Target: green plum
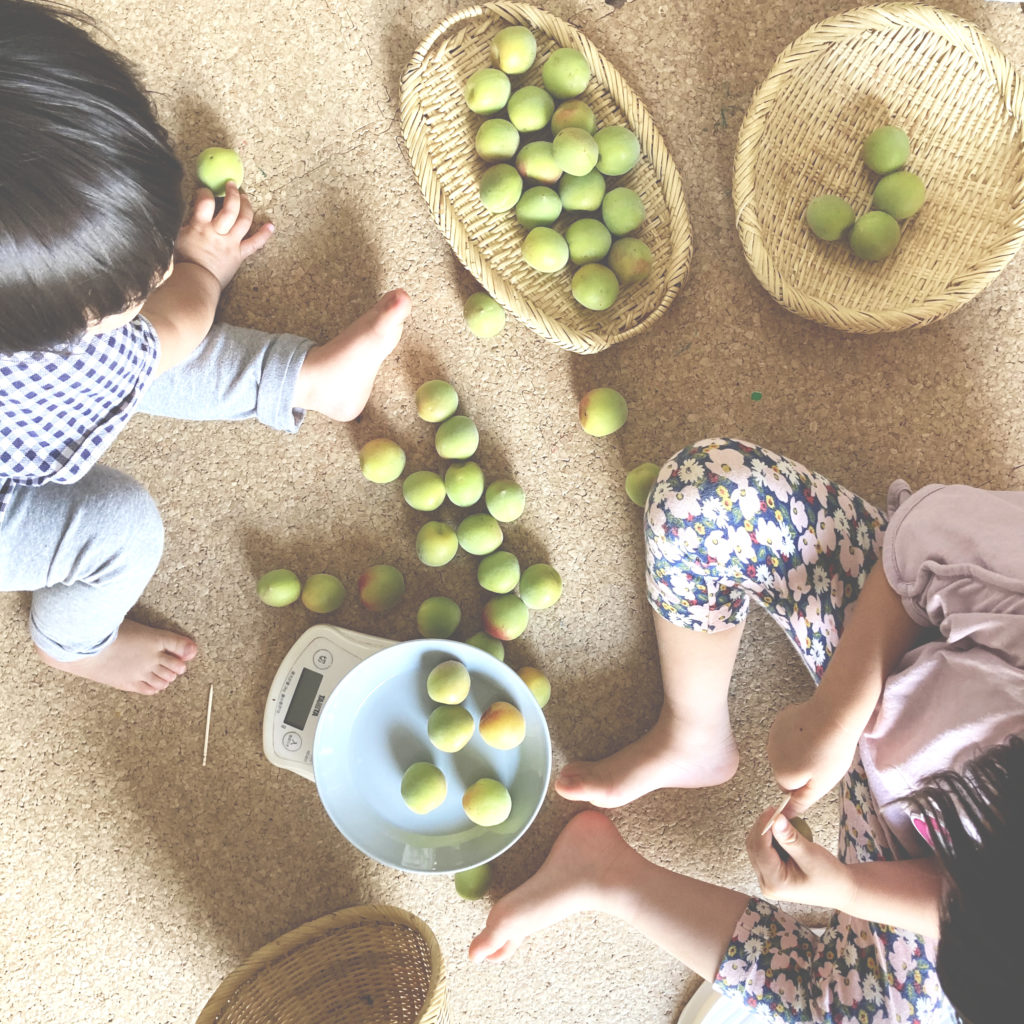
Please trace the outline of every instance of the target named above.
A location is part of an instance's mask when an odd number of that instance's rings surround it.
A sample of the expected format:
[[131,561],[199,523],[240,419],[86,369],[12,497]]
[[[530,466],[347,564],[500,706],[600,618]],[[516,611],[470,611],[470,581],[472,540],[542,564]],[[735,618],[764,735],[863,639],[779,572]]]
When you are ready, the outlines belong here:
[[456,659],[448,659],[436,665],[429,671],[426,681],[427,692],[430,699],[438,703],[453,705],[460,704],[468,697],[471,687],[471,677],[469,671],[463,663]]
[[440,507],[446,496],[446,491],[444,481],[437,473],[427,470],[421,470],[413,473],[406,477],[402,486],[404,499],[410,507],[419,511],[432,511]]
[[868,212],[857,219],[850,231],[849,240],[850,248],[858,258],[873,262],[885,259],[896,249],[900,239],[900,224],[889,214],[878,210]]
[[583,129],[593,136],[596,126],[596,120],[595,115],[591,107],[583,101],[578,99],[570,99],[559,104],[552,115],[550,121],[550,130],[556,135],[565,128],[573,127]]
[[379,564],[370,567],[359,577],[358,584],[360,600],[367,609],[378,612],[388,612],[399,604],[405,594],[405,581],[399,569],[387,564]]
[[626,187],[618,187],[605,194],[601,209],[604,222],[613,235],[625,235],[637,229],[643,222],[646,213],[642,201],[636,192]]
[[496,336],[504,328],[506,319],[505,311],[489,293],[481,291],[471,294],[465,301],[463,310],[464,318],[467,327],[476,337],[484,339]]
[[409,766],[404,773],[401,782],[401,794],[408,807],[417,814],[426,814],[434,810],[444,802],[447,792],[447,784],[443,773],[438,767],[428,762],[418,762]]
[[493,517],[500,522],[505,523],[512,522],[519,518],[525,508],[525,496],[522,488],[514,481],[499,478],[488,485],[485,492],[485,503],[488,510]]
[[596,164],[596,169],[606,176],[619,176],[625,174],[633,168],[639,160],[641,149],[639,141],[634,133],[624,126],[610,125],[599,130],[594,137],[599,149],[599,157]]
[[537,668],[528,666],[519,669],[518,673],[532,693],[541,708],[545,707],[551,697],[551,685],[547,676]]
[[578,50],[568,47],[562,47],[553,51],[542,66],[542,78],[545,89],[555,98],[561,100],[576,97],[584,91],[591,77],[591,68],[585,56]]
[[435,448],[439,456],[445,459],[456,460],[463,460],[471,458],[478,448],[479,440],[479,433],[475,424],[469,417],[455,414],[440,424],[435,435]]
[[416,549],[419,560],[425,565],[432,567],[438,567],[448,564],[454,557],[458,549],[458,539],[454,530],[448,524],[438,521],[429,521],[419,529],[416,539]]
[[492,748],[503,750],[513,749],[522,743],[526,734],[525,718],[516,706],[506,701],[499,700],[491,704],[481,715],[478,728],[482,739]]
[[485,603],[482,614],[484,628],[487,633],[501,641],[509,641],[518,638],[526,629],[529,619],[529,609],[521,598],[515,594],[505,593],[490,599]]
[[508,120],[501,118],[491,118],[484,121],[478,129],[475,138],[475,148],[478,155],[487,162],[509,161],[513,159],[519,147],[520,133]]
[[498,68],[480,68],[470,76],[466,83],[464,91],[464,99],[470,110],[479,115],[493,115],[502,110],[509,100],[511,92],[511,83],[507,75]]
[[461,461],[450,464],[444,475],[444,484],[449,500],[458,507],[464,508],[474,505],[484,493],[485,480],[483,471],[477,463],[470,461]]
[[417,612],[417,626],[421,635],[426,638],[434,638],[447,639],[454,634],[461,620],[461,610],[456,602],[446,596],[433,596],[426,599],[421,603]]
[[524,261],[535,270],[546,273],[553,273],[565,268],[569,258],[569,248],[565,238],[555,229],[544,226],[539,226],[530,230],[523,241],[521,250]]
[[418,416],[425,421],[434,423],[441,422],[456,412],[459,402],[458,394],[450,383],[440,380],[431,380],[420,385],[416,392],[416,403]]
[[344,601],[346,594],[346,590],[343,584],[336,576],[326,573],[318,573],[309,577],[302,588],[301,597],[302,604],[309,610],[319,614],[328,614],[338,609]]
[[579,420],[584,431],[592,436],[607,436],[617,431],[625,424],[628,414],[627,402],[619,392],[609,387],[600,387],[588,391],[582,398],[579,405]]
[[519,595],[525,606],[531,610],[545,609],[555,604],[561,597],[563,585],[561,576],[553,567],[545,563],[536,563],[523,571],[519,585]]
[[457,894],[464,899],[475,900],[482,898],[490,887],[492,878],[492,870],[490,862],[454,873],[454,884]]
[[562,213],[562,202],[557,192],[548,186],[538,185],[530,188],[525,191],[516,207],[516,217],[520,225],[528,229],[539,226],[553,224]]
[[874,208],[889,213],[895,220],[906,220],[918,212],[925,202],[926,194],[925,187],[920,177],[912,172],[904,171],[896,171],[881,178],[874,189],[872,204]]
[[853,223],[855,219],[854,210],[846,200],[836,195],[826,194],[813,198],[805,210],[805,218],[810,229],[819,239],[830,242],[838,240]]
[[435,708],[427,718],[427,735],[434,747],[443,752],[453,753],[463,749],[472,737],[475,730],[475,724],[472,714],[463,706],[444,704]]
[[862,159],[869,169],[879,174],[887,174],[903,167],[909,158],[910,150],[909,138],[903,130],[895,126],[887,125],[874,130],[865,140],[862,146]]
[[520,568],[518,559],[511,551],[499,550],[485,556],[480,561],[477,568],[477,579],[482,588],[492,593],[501,594],[510,593],[518,584],[520,577]]
[[209,147],[200,154],[196,162],[196,173],[199,181],[217,197],[224,197],[228,181],[233,181],[236,186],[241,187],[244,176],[243,164],[237,152],[232,149],[221,147]]
[[530,30],[524,25],[511,25],[498,31],[492,39],[490,47],[491,58],[505,74],[522,74],[532,67],[536,57],[537,47],[536,39]]
[[265,604],[271,607],[285,607],[299,599],[302,589],[300,578],[293,571],[286,569],[276,569],[263,574],[257,582],[257,592],[260,600]]
[[649,247],[640,239],[633,237],[623,237],[615,240],[608,254],[607,263],[617,277],[620,287],[626,287],[644,280],[650,275],[653,265],[653,255]]
[[481,556],[489,554],[499,548],[504,538],[500,524],[488,513],[474,513],[463,519],[456,528],[458,543],[471,555]]
[[554,138],[552,142],[553,159],[563,172],[579,176],[585,175],[594,169],[598,161],[598,146],[596,138],[582,128],[569,127],[562,130]]
[[522,147],[516,157],[515,168],[522,177],[534,180],[546,185],[554,185],[564,173],[554,158],[553,143],[541,140],[537,140],[528,143]]
[[577,265],[599,262],[608,255],[612,244],[612,237],[606,226],[599,220],[592,218],[582,218],[569,225],[565,236],[569,249],[570,260]]
[[533,132],[542,130],[546,127],[554,111],[554,101],[549,93],[537,86],[524,86],[515,90],[508,99],[507,110],[507,119],[521,132]]
[[511,813],[512,802],[510,793],[500,781],[490,778],[481,778],[467,788],[462,797],[462,807],[467,817],[475,824],[485,827],[496,826],[506,821]]
[[467,638],[466,643],[483,651],[500,661],[504,661],[504,646],[501,641],[491,636],[485,632],[480,631]]
[[614,272],[602,263],[591,262],[579,267],[572,277],[571,288],[573,296],[579,304],[592,311],[602,311],[611,307],[618,296],[619,284]]
[[644,462],[630,470],[627,474],[625,480],[625,489],[630,500],[635,504],[642,507],[646,505],[647,499],[660,471],[660,466],[650,462]]
[[490,166],[481,177],[479,187],[479,197],[483,206],[492,213],[506,212],[514,207],[522,194],[523,180],[515,166],[507,163],[498,163]]
[[367,480],[377,483],[386,483],[394,481],[401,475],[406,463],[406,455],[401,447],[389,439],[379,438],[365,443],[361,448],[359,454],[361,470]]
[[599,210],[606,193],[606,184],[604,176],[595,169],[587,174],[580,176],[563,174],[558,183],[558,190],[565,211],[593,212]]

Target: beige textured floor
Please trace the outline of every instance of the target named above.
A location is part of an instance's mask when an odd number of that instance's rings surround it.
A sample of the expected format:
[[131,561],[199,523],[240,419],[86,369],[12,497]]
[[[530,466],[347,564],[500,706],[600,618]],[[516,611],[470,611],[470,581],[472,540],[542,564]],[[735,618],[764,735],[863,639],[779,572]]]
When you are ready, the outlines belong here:
[[[551,0],[546,6],[587,33],[646,102],[681,170],[697,247],[690,279],[667,316],[645,336],[593,357],[570,356],[514,322],[494,341],[476,341],[462,327],[460,303],[474,286],[433,223],[410,169],[396,120],[399,76],[418,41],[460,5],[442,0],[164,0],[82,0],[145,75],[184,160],[216,142],[237,146],[246,161],[255,206],[279,228],[272,245],[242,271],[226,298],[225,319],[327,339],[389,287],[405,286],[416,304],[402,346],[387,362],[363,421],[343,427],[313,415],[296,437],[277,436],[257,425],[178,424],[137,418],[108,457],[149,486],[167,522],[166,553],[140,614],[195,635],[202,651],[185,680],[159,699],[131,699],[39,667],[26,637],[24,596],[0,600],[0,650],[5,708],[0,747],[0,1019],[16,1024],[130,1024],[192,1021],[224,974],[265,941],[328,910],[376,900],[417,912],[434,927],[448,962],[454,1020],[468,1022],[660,1022],[674,1020],[696,980],[637,934],[611,920],[582,915],[541,934],[503,968],[469,966],[464,951],[488,907],[458,900],[448,879],[408,875],[380,866],[349,847],[323,814],[312,783],[269,766],[261,751],[262,704],[277,660],[314,617],[297,608],[274,612],[255,602],[254,578],[269,567],[335,571],[351,584],[368,563],[390,560],[408,572],[410,593],[400,611],[375,619],[350,600],[333,621],[400,640],[415,636],[414,609],[437,581],[417,565],[411,541],[418,518],[400,504],[397,487],[371,486],[358,475],[357,448],[381,433],[399,438],[415,462],[430,465],[430,433],[413,415],[413,389],[432,376],[452,379],[481,429],[484,468],[515,474],[528,492],[528,512],[511,533],[523,559],[547,558],[565,575],[566,596],[510,648],[509,661],[546,667],[556,687],[548,712],[557,768],[571,757],[604,755],[644,731],[658,711],[659,680],[642,588],[640,514],[622,494],[624,470],[708,435],[741,435],[796,457],[879,501],[890,478],[957,480],[997,488],[1021,486],[1024,301],[1020,258],[967,309],[931,328],[895,336],[847,337],[799,320],[773,303],[748,271],[732,224],[731,165],[738,127],[752,91],[784,46],[818,19],[850,6],[840,0],[721,0],[714,2]],[[746,827],[772,793],[761,751],[773,712],[810,686],[783,638],[757,615],[745,640],[733,694],[736,729],[746,756],[736,780],[714,791],[656,794],[611,815],[629,840],[657,862],[739,888],[755,885],[741,846]],[[498,865],[496,891],[505,891],[535,870],[573,807],[552,794],[531,831]],[[579,394],[593,385],[617,385],[630,401],[631,421],[616,437],[598,442],[579,431],[575,409]],[[1024,15],[1017,4],[954,0],[946,6],[980,24],[1017,64],[1024,58]],[[208,767],[200,766],[209,685],[216,691]],[[469,564],[453,564],[444,585],[472,594]],[[812,816],[819,836],[834,835],[831,804]]]

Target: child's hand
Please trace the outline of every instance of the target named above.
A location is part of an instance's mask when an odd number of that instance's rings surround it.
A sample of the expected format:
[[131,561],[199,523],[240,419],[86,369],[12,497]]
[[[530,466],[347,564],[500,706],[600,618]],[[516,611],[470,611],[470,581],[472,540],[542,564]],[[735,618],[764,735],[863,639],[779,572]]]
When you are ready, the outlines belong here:
[[770,731],[767,746],[767,756],[779,787],[792,794],[789,809],[790,814],[799,815],[837,785],[849,769],[856,751],[859,736],[846,729],[837,721],[823,701],[813,698],[805,702],[787,706],[777,714]]
[[[778,899],[834,909],[847,907],[851,903],[856,884],[849,867],[823,848],[802,836],[785,816],[780,816],[766,835],[761,835],[775,811],[770,809],[759,816],[746,838],[747,852],[757,875],[763,895],[771,899]],[[779,847],[784,851],[785,856],[780,854]]]
[[194,206],[188,219],[179,232],[175,249],[176,259],[197,264],[210,272],[218,281],[222,290],[235,275],[243,261],[262,248],[270,238],[274,229],[269,222],[250,235],[254,214],[248,198],[239,192],[234,183],[229,182],[219,211],[213,193],[202,187],[197,192]]

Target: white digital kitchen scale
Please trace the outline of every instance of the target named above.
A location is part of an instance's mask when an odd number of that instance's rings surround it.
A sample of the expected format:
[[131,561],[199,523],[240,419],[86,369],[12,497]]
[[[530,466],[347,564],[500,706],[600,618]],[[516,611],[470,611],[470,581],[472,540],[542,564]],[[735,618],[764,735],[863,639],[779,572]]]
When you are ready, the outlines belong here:
[[321,712],[327,699],[351,669],[376,652],[394,646],[396,642],[331,625],[317,624],[306,630],[287,653],[276,673],[268,695],[264,713],[263,738],[264,753],[271,763],[313,781],[313,740]]

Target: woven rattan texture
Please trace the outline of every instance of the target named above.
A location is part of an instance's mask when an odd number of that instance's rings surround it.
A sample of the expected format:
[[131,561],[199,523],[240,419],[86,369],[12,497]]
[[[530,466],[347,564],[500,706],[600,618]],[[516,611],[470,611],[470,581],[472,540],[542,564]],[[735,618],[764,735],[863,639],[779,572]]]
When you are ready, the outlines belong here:
[[395,907],[352,907],[297,928],[259,950],[223,982],[198,1018],[197,1024],[428,1024],[449,1024],[444,965],[435,937],[421,920]]
[[[1024,147],[1021,81],[1009,63],[976,27],[948,13],[924,5],[895,3],[851,11],[816,25],[785,50],[753,98],[740,132],[734,171],[734,198],[741,241],[754,274],[774,298],[799,315],[842,330],[867,333],[917,327],[950,314],[976,295],[998,275],[1019,248],[1024,230]],[[858,215],[869,209],[876,177],[863,166],[859,150],[865,136],[884,123],[902,126],[912,140],[908,169],[921,176],[928,192],[924,208],[905,225],[897,253],[878,264],[857,260],[844,243],[823,243],[813,237],[802,218],[808,201],[821,193],[835,193],[849,200]]]
[[[574,352],[595,352],[636,335],[656,321],[671,304],[689,267],[692,250],[691,231],[680,176],[645,107],[588,39],[561,20],[525,4],[497,3],[466,9],[441,24],[417,50],[402,80],[402,124],[410,159],[434,218],[462,263],[500,303],[544,337]],[[625,124],[639,137],[642,155],[635,169],[613,182],[634,189],[645,203],[646,219],[637,235],[652,249],[655,270],[645,281],[623,290],[610,310],[592,313],[576,303],[571,294],[572,266],[554,275],[535,271],[524,262],[519,251],[525,233],[513,213],[490,214],[478,200],[478,182],[487,165],[475,153],[474,138],[482,118],[468,110],[463,99],[464,83],[475,70],[492,64],[489,49],[494,34],[510,23],[527,25],[539,40],[535,67],[514,79],[513,86],[542,84],[540,68],[552,49],[572,45],[585,54],[593,71],[592,79],[582,97],[594,110],[598,125]],[[566,215],[555,226],[562,231],[572,219]]]

